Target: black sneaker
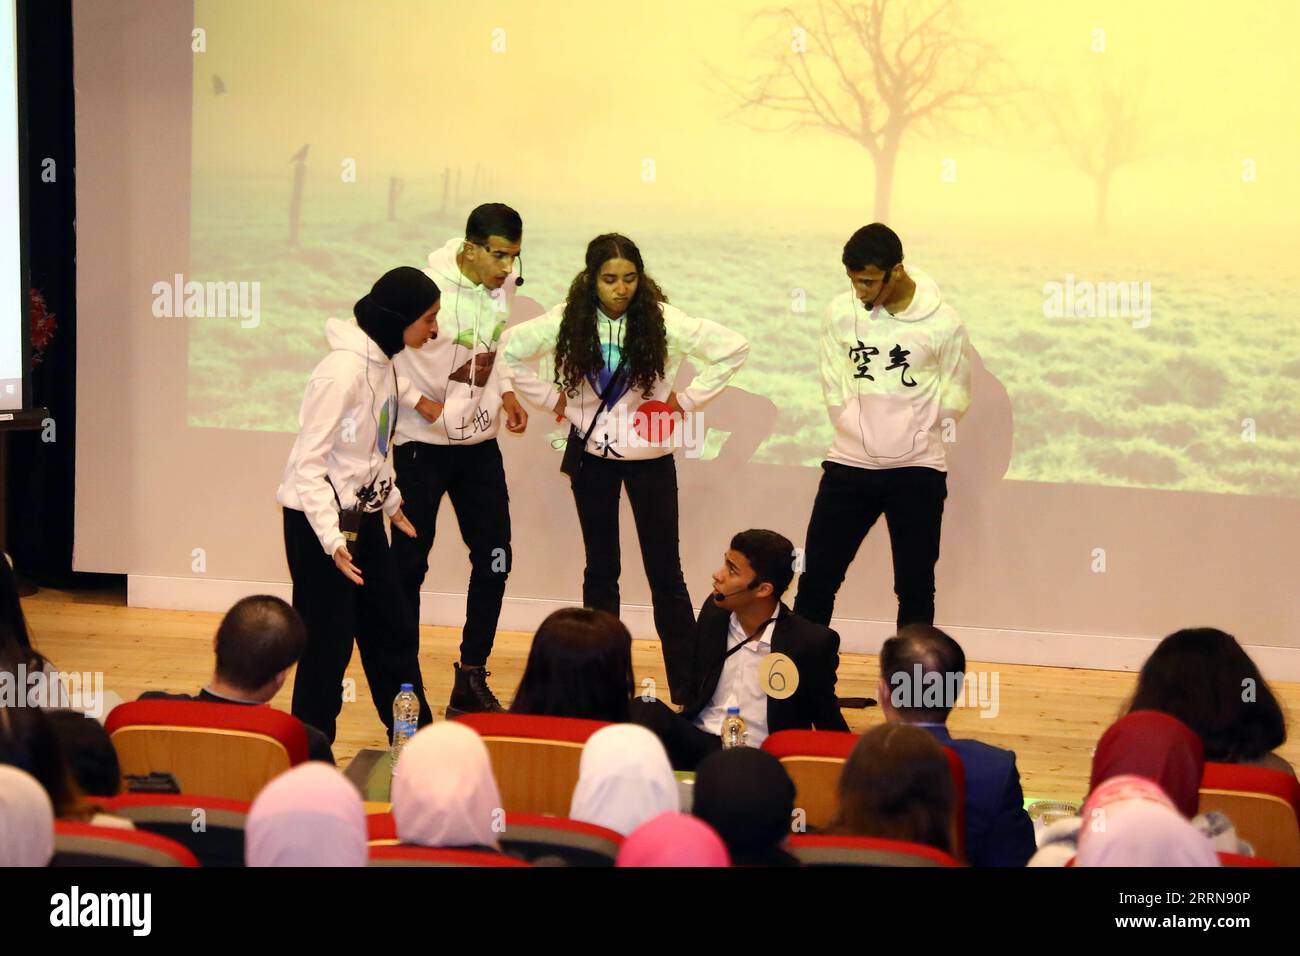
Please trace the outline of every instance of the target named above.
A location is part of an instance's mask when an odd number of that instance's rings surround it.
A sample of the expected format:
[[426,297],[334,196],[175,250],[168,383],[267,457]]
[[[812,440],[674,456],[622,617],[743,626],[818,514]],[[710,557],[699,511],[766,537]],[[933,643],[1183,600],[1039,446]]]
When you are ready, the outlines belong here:
[[458,663],[454,663],[455,673],[455,684],[446,711],[446,716],[450,718],[466,713],[476,713],[480,712],[499,713],[505,710],[492,692],[487,683],[486,679],[491,673],[484,668],[465,669]]

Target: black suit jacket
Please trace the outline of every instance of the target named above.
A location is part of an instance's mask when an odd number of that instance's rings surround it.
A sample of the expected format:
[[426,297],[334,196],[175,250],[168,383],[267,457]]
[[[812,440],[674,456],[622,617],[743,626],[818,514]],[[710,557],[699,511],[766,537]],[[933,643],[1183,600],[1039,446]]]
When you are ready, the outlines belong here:
[[[769,697],[767,704],[768,734],[793,729],[808,729],[848,731],[848,726],[837,704],[835,688],[838,663],[839,636],[835,631],[805,619],[781,603],[776,622],[770,626],[771,652],[784,654],[793,660],[799,676],[798,687],[792,697],[782,700]],[[700,611],[695,633],[690,687],[694,690],[682,714],[692,722],[712,699],[721,675],[727,646],[731,612],[719,607],[710,598]]]
[[[158,691],[146,692],[140,696],[139,700],[171,700],[258,706],[246,701],[231,700],[213,694],[203,688],[198,695],[175,694]],[[316,727],[300,721],[305,731],[308,745],[309,759],[323,761],[334,765],[335,761],[330,742],[324,733]]]

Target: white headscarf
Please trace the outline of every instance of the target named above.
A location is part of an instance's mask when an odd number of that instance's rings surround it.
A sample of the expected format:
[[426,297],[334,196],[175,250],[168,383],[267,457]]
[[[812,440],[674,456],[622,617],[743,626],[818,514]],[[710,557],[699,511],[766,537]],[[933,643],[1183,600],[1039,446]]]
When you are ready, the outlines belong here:
[[633,724],[620,724],[603,728],[592,735],[585,744],[580,761],[580,774],[572,799],[570,813],[572,819],[605,827],[626,836],[643,823],[665,812],[680,810],[678,786],[665,750],[658,738],[645,727]]
[[474,729],[454,721],[440,721],[420,729],[405,745],[395,769],[391,792],[392,812],[401,842],[431,847],[498,846],[498,836],[504,826],[504,810],[486,746]]
[[1112,802],[1097,811],[1102,816],[1094,828],[1086,818],[1080,834],[1076,863],[1078,867],[1218,867],[1220,863],[1210,840],[1171,806],[1140,797]]
[[51,800],[39,782],[26,772],[8,765],[0,765],[0,867],[43,867],[49,864],[54,852],[54,815]]
[[323,762],[311,761],[299,765],[275,778],[260,791],[252,805],[246,822],[245,859],[248,867],[310,866],[315,867],[365,867],[368,858],[367,829],[364,807],[360,793],[337,769]]

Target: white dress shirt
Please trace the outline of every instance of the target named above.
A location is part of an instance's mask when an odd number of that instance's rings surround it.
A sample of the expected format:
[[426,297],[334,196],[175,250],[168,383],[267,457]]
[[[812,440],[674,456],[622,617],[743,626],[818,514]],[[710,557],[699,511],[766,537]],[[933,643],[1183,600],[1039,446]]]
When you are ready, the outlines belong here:
[[[760,747],[767,736],[767,696],[760,688],[757,674],[760,663],[771,651],[771,634],[774,624],[765,625],[762,635],[726,658],[713,697],[693,721],[697,727],[711,734],[720,735],[728,706],[738,706],[746,725],[747,746]],[[728,651],[745,641],[747,636],[734,611],[730,617],[727,646]],[[771,620],[776,620],[780,610],[779,604]]]

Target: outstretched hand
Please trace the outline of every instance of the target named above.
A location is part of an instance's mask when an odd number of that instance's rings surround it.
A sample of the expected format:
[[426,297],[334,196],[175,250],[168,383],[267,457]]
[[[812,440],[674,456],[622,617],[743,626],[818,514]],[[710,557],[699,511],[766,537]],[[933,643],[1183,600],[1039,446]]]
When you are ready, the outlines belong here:
[[417,537],[417,531],[401,509],[399,508],[391,517],[391,525],[409,537],[413,538]]
[[344,576],[353,583],[359,585],[364,585],[360,570],[353,562],[352,556],[345,545],[341,545],[335,552],[333,558],[336,566]]

